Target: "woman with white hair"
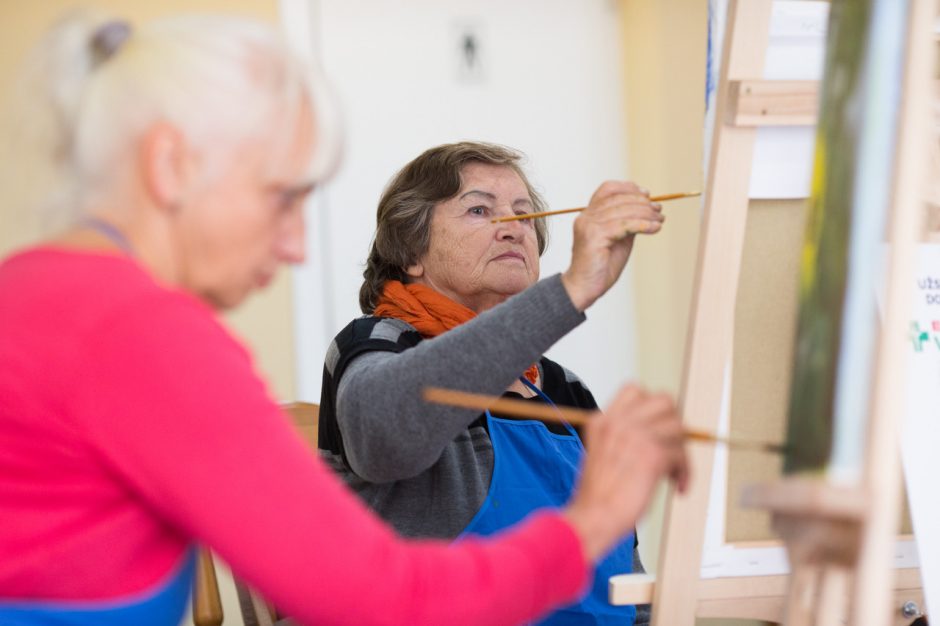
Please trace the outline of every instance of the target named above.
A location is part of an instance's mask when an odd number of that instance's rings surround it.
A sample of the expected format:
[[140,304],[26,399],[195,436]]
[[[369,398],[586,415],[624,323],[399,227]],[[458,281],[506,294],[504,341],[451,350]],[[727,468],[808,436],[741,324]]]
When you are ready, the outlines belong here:
[[[303,200],[335,161],[334,132],[323,90],[265,26],[230,18],[175,18],[132,30],[125,22],[99,22],[79,17],[63,21],[40,46],[40,78],[49,102],[54,143],[45,150],[63,187],[48,193],[78,211],[73,225],[55,238],[10,256],[0,266],[0,624],[177,624],[191,586],[193,541],[211,546],[246,581],[304,624],[507,624],[530,620],[576,597],[589,580],[590,566],[634,526],[660,476],[686,481],[680,422],[670,401],[627,387],[586,430],[587,454],[578,490],[564,509],[538,512],[495,540],[404,542],[374,516],[309,452],[254,371],[249,353],[217,322],[215,311],[230,308],[270,281],[279,265],[304,259]],[[594,250],[579,251],[589,261],[604,258]]]

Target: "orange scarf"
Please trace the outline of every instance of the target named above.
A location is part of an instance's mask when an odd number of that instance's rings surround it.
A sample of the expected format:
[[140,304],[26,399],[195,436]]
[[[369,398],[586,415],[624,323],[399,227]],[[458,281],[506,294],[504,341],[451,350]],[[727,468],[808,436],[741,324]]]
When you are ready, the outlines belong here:
[[[477,314],[468,308],[450,299],[431,288],[421,284],[407,284],[394,280],[385,281],[383,292],[373,313],[376,317],[390,317],[399,319],[411,325],[425,338],[435,337],[474,318]],[[524,373],[525,378],[534,385],[538,377],[537,365],[532,365]]]

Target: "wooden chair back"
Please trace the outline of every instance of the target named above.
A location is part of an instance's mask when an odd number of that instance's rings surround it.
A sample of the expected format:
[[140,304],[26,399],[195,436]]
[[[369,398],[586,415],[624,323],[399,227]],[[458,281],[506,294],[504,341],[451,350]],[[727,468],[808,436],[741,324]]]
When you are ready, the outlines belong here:
[[[192,615],[194,626],[222,626],[224,619],[224,614],[213,560],[210,551],[201,547],[197,556],[197,564],[193,592]],[[291,418],[303,437],[315,452],[317,448],[317,437],[319,405],[305,402],[292,402],[281,405],[283,409]],[[277,619],[276,611],[253,591],[241,588],[239,596],[249,596],[241,603],[244,623],[264,625],[271,624]],[[242,586],[237,580],[235,586]],[[251,611],[254,615],[244,615]]]

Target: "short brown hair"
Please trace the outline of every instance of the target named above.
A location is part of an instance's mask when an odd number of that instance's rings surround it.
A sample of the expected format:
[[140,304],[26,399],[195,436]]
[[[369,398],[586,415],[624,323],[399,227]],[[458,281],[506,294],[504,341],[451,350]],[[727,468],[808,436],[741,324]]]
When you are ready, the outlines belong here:
[[[520,165],[525,155],[510,148],[494,144],[475,142],[462,142],[442,145],[429,149],[403,167],[388,184],[378,204],[376,230],[365,269],[359,299],[363,313],[372,314],[387,280],[409,281],[405,269],[416,263],[427,251],[430,241],[430,228],[434,206],[455,196],[460,190],[462,168],[469,163],[480,163],[510,167],[519,175],[527,189],[535,212],[546,210],[546,204],[530,183]],[[534,222],[540,256],[547,245],[547,229],[544,218],[536,218]]]

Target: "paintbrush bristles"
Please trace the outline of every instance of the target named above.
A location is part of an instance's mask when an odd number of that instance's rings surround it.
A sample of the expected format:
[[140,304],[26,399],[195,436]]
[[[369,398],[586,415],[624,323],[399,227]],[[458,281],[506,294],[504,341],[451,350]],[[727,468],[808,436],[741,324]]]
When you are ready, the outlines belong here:
[[756,450],[776,454],[782,454],[785,450],[786,445],[768,442],[737,439],[732,439],[707,432],[685,429],[684,434],[686,439],[694,441],[709,442],[725,444],[730,448]]
[[[580,212],[586,209],[584,206],[577,208],[573,208],[508,216],[492,219],[490,223],[497,223],[522,220]],[[649,197],[651,201],[656,202],[668,201],[682,198],[693,197],[701,195],[700,191],[682,192]]]
[[[425,387],[423,394],[424,401],[481,411],[492,410],[504,415],[559,422],[566,422],[573,425],[582,425],[591,419],[592,411],[568,407],[561,407],[544,404],[534,404],[528,401],[433,387]],[[784,445],[766,442],[731,439],[706,432],[686,429],[683,436],[688,440],[715,443],[721,443],[733,448],[755,450],[778,454],[784,451]]]

